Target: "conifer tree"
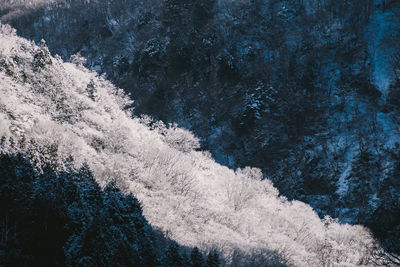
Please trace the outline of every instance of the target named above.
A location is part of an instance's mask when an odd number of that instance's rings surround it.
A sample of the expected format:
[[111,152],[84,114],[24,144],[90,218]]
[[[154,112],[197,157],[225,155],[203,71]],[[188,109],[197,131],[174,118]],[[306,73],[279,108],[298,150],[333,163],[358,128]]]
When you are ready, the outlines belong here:
[[208,254],[206,262],[206,266],[209,267],[217,267],[221,266],[221,265],[218,252],[214,249],[208,253]]
[[175,242],[172,242],[166,250],[164,257],[162,261],[162,265],[165,267],[183,267],[184,265],[184,258],[179,250],[179,248]]
[[360,149],[359,152],[354,159],[352,163],[352,170],[349,177],[350,182],[347,193],[344,200],[358,210],[357,218],[360,222],[369,218],[371,214],[368,214],[369,204],[371,197],[371,192],[373,192],[373,187],[376,186],[377,181],[378,177],[377,171],[379,170],[379,166],[377,162],[374,158],[372,153],[364,145],[360,145]]
[[194,267],[202,267],[204,264],[204,260],[202,255],[197,247],[194,247],[191,252],[190,258],[191,262],[191,266]]

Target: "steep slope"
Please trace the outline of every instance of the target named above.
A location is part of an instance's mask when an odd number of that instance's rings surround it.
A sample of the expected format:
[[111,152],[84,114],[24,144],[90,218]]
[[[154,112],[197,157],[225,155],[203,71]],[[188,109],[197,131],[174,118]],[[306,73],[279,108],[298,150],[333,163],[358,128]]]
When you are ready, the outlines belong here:
[[[0,266],[24,266],[128,266],[159,267],[171,260],[167,252],[174,246],[178,254],[184,254],[185,249],[166,239],[163,235],[152,229],[142,215],[139,202],[131,195],[124,195],[114,183],[110,183],[102,191],[86,164],[75,171],[70,164],[67,171],[54,172],[49,164],[42,173],[38,173],[26,156],[20,154],[12,155],[0,153],[0,203],[1,207],[0,216],[2,237],[0,241]],[[2,139],[1,145],[6,140]]]
[[[330,197],[337,188],[337,180],[348,167],[340,168],[339,173],[328,168],[320,178],[319,171],[307,170],[299,171],[306,174],[292,179],[282,178],[295,172],[292,162],[307,158],[308,149],[323,161],[323,165],[345,165],[350,162],[328,158],[317,149],[321,146],[328,146],[346,133],[337,125],[352,125],[354,120],[347,109],[342,110],[344,104],[367,102],[371,118],[383,108],[385,98],[376,88],[383,90],[391,80],[386,75],[391,70],[381,68],[382,62],[388,62],[398,37],[393,36],[398,22],[388,23],[395,15],[390,9],[395,9],[396,1],[353,1],[342,4],[332,0],[321,2],[311,0],[299,2],[269,0],[241,1],[223,1],[203,0],[194,5],[179,0],[159,1],[39,1],[5,1],[0,6],[1,20],[14,25],[22,36],[39,41],[43,36],[48,41],[50,49],[65,59],[78,52],[88,58],[86,65],[99,72],[105,72],[112,81],[134,96],[137,113],[145,112],[167,121],[173,121],[193,130],[219,162],[229,166],[245,166],[251,163],[261,168],[288,197],[307,200],[320,192],[306,186],[315,181],[329,189],[321,197],[334,202]],[[368,122],[352,127],[352,131],[368,132]],[[324,213],[333,213],[317,202],[310,202]],[[380,7],[381,2],[386,3],[385,8]],[[386,41],[391,35],[393,40]],[[344,155],[340,150],[339,157]]]
[[260,170],[247,167],[233,171],[214,162],[207,152],[194,150],[198,147],[198,141],[191,133],[173,126],[167,127],[161,123],[152,123],[146,118],[131,118],[131,111],[125,108],[132,103],[122,92],[107,81],[81,66],[63,62],[60,58],[51,57],[44,42],[37,46],[27,40],[17,37],[14,30],[8,26],[1,24],[0,43],[0,135],[6,138],[2,150],[8,152],[23,152],[34,162],[39,173],[46,164],[51,163],[55,169],[64,169],[64,159],[72,155],[77,166],[86,163],[92,169],[95,177],[102,187],[113,179],[124,191],[134,193],[143,205],[143,214],[152,225],[159,228],[169,237],[183,245],[196,246],[204,250],[215,247],[221,250],[228,261],[238,261],[235,250],[248,255],[260,255],[273,266],[276,252],[288,265],[301,266],[321,266],[325,265],[342,266],[373,265],[377,260],[378,247],[368,231],[362,226],[343,225],[330,218],[320,219],[310,206],[298,201],[290,201],[278,196],[278,192],[267,179],[263,181]]
[[[207,148],[218,162],[230,167],[258,166],[284,196],[309,203],[322,217],[328,214],[348,223],[368,225],[388,249],[399,252],[400,200],[398,131],[400,103],[400,67],[399,2],[390,0],[314,1],[253,0],[249,1],[221,0],[205,0],[190,2],[180,0],[150,1],[146,0],[90,1],[61,0],[57,1],[22,1],[0,1],[1,20],[12,24],[22,36],[38,41],[45,36],[50,50],[67,60],[77,52],[88,58],[84,66],[106,74],[108,78],[133,96],[136,114],[145,113],[168,122],[175,122],[195,132],[201,139],[203,148]],[[80,57],[73,56],[72,62]]]

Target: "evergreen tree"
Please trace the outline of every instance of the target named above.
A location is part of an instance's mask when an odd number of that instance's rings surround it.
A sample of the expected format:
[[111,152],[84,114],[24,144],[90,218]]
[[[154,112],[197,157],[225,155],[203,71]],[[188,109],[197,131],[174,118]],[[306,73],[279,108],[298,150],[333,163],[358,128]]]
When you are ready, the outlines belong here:
[[86,88],[86,91],[89,97],[92,101],[96,101],[97,97],[97,93],[96,86],[93,80],[90,80],[90,81]]
[[184,265],[184,257],[182,256],[180,251],[179,248],[175,242],[172,242],[166,250],[165,254],[162,261],[162,265],[166,267],[183,267]]
[[[49,164],[39,173],[27,158],[20,154],[10,155],[0,153],[0,222],[1,244],[4,244],[4,254],[0,245],[0,265],[5,266],[139,266],[147,267],[160,266],[157,256],[162,252],[163,236],[157,236],[143,216],[139,201],[132,195],[124,195],[114,182],[109,183],[104,190],[100,188],[87,164],[74,171],[72,159],[65,162],[68,171],[55,172]],[[166,266],[187,266],[180,252],[180,247],[174,242],[166,251]]]
[[183,25],[185,19],[187,19],[186,13],[188,8],[189,2],[182,0],[164,0],[164,3],[163,22],[167,27],[171,27],[174,32],[179,26]]
[[262,82],[259,82],[255,88],[256,89],[251,89],[246,93],[244,103],[243,113],[241,121],[241,126],[244,132],[251,131],[257,122],[261,120],[264,114],[265,107],[267,100],[267,90]]
[[400,78],[396,78],[396,79],[389,87],[387,98],[387,100],[388,104],[392,105],[395,109],[399,110],[400,108]]
[[221,266],[221,265],[218,252],[214,249],[209,252],[207,257],[206,264],[207,267],[217,267]]
[[360,145],[360,149],[359,152],[355,158],[352,163],[352,169],[348,179],[352,182],[347,183],[349,184],[348,191],[345,197],[345,201],[350,205],[354,207],[358,211],[357,220],[360,222],[368,220],[371,214],[369,212],[369,203],[373,189],[377,185],[378,176],[377,171],[379,170],[379,166],[373,155],[364,145]]
[[201,267],[205,264],[204,263],[203,255],[202,255],[197,247],[194,247],[191,252],[190,256],[191,266],[196,267]]
[[197,0],[199,1],[194,1],[193,6],[192,14],[193,18],[193,23],[195,28],[199,28],[205,26],[206,23],[213,17],[214,13],[214,9],[216,1],[217,0]]
[[47,65],[53,64],[51,59],[49,50],[44,40],[42,39],[40,42],[40,48],[36,52],[34,56],[34,60],[33,62],[35,70],[40,70],[38,69],[43,68]]

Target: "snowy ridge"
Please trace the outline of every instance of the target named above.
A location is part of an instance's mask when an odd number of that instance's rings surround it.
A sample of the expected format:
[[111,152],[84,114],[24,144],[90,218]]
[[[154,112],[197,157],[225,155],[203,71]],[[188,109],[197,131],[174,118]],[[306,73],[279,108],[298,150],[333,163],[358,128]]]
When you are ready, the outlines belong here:
[[[40,47],[15,35],[15,31],[6,25],[0,25],[0,135],[10,140],[3,149],[11,152],[16,150],[29,151],[29,157],[36,157],[38,170],[46,159],[39,155],[39,148],[52,145],[56,147],[57,166],[63,168],[63,159],[72,155],[77,165],[87,162],[101,185],[113,179],[125,190],[133,192],[142,203],[144,214],[151,224],[163,230],[168,236],[184,245],[196,246],[204,250],[214,247],[220,248],[229,261],[235,248],[250,254],[255,251],[275,251],[284,257],[289,265],[300,266],[371,266],[373,254],[377,245],[368,231],[362,226],[341,225],[329,218],[321,220],[310,206],[298,201],[290,201],[278,196],[278,192],[269,180],[261,181],[262,175],[258,169],[248,167],[234,171],[218,164],[205,152],[195,150],[198,146],[198,141],[191,133],[175,126],[168,127],[159,123],[150,123],[148,119],[132,119],[129,110],[123,109],[131,103],[120,91],[107,81],[79,65],[62,62],[60,58],[51,57],[44,42]],[[20,145],[13,145],[17,140]]]

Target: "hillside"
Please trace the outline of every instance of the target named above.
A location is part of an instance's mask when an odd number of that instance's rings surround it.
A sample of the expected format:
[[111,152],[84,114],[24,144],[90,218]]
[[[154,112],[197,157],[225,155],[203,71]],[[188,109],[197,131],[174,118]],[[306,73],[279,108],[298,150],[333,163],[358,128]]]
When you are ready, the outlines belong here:
[[149,1],[138,0],[130,1],[80,1],[70,0],[48,1],[0,1],[0,20],[10,24],[17,29],[19,35],[39,42],[42,38],[46,39],[50,51],[61,56],[66,61],[73,61],[81,56],[86,58],[85,66],[99,73],[132,96],[135,116],[145,114],[162,121],[166,124],[175,123],[194,132],[199,139],[201,148],[209,151],[217,162],[233,169],[253,166],[261,169],[264,177],[268,177],[285,197],[302,201],[312,206],[322,219],[326,214],[347,223],[366,225],[387,249],[400,254],[400,196],[399,169],[400,63],[400,3],[392,0],[314,1],[253,0],[249,1],[219,0],[202,0],[195,3],[181,0]]
[[321,220],[311,207],[299,201],[289,201],[280,195],[269,179],[263,179],[260,169],[248,167],[234,171],[215,162],[207,151],[199,151],[199,141],[193,134],[174,125],[167,126],[160,122],[151,121],[148,117],[133,117],[130,109],[131,101],[124,93],[102,77],[82,66],[83,59],[75,57],[74,63],[64,63],[60,57],[52,57],[43,40],[38,47],[33,43],[17,36],[12,28],[1,24],[0,42],[0,134],[3,138],[2,153],[21,153],[34,164],[35,168],[40,174],[48,164],[56,171],[66,170],[65,159],[72,157],[76,169],[86,163],[101,187],[113,181],[126,193],[133,193],[141,203],[144,215],[151,225],[159,229],[168,237],[184,246],[199,247],[203,252],[214,248],[219,249],[227,262],[254,266],[258,258],[261,267],[268,263],[277,265],[277,261],[290,266],[372,266],[379,263],[381,252],[377,243],[366,228],[356,225],[340,224],[335,220],[328,217]]

